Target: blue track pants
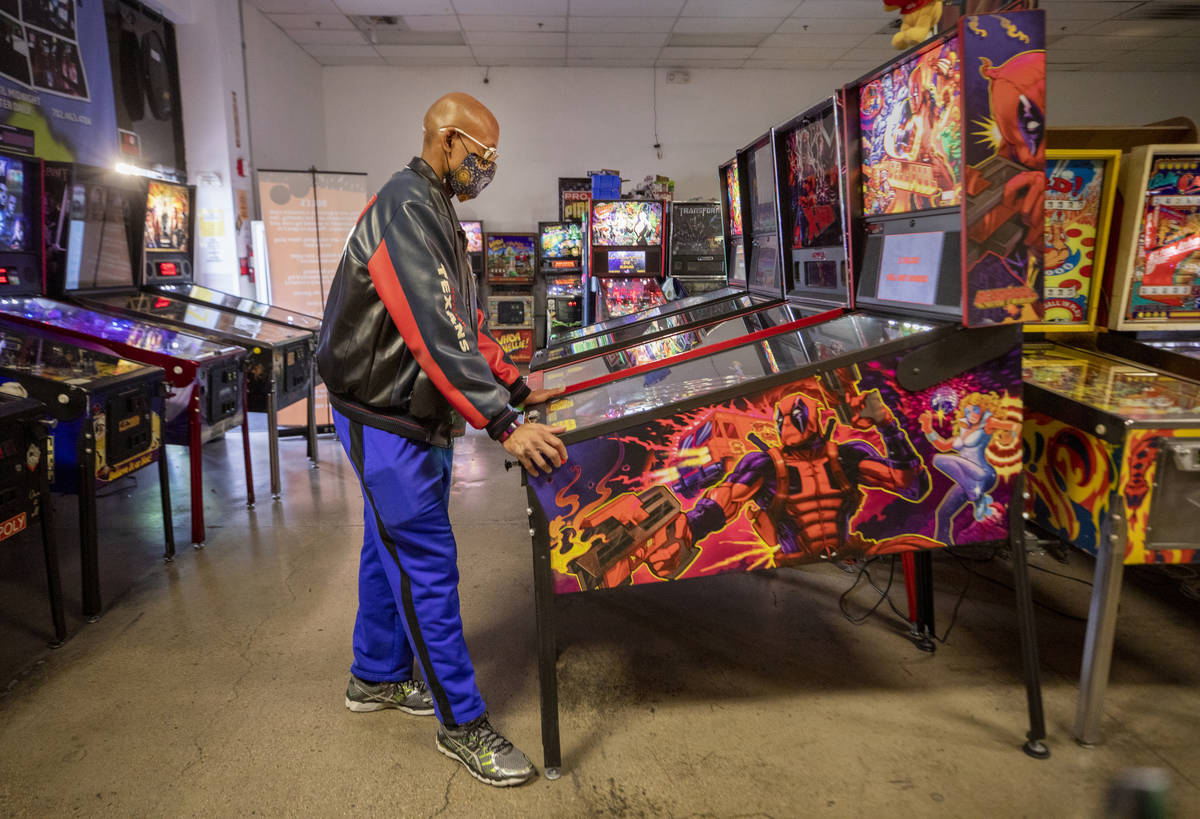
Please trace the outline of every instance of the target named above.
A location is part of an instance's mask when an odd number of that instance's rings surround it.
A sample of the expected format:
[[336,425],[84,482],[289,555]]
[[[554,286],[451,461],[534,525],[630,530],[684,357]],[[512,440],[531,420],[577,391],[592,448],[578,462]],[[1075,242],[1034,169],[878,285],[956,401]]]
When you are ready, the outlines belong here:
[[365,426],[333,411],[336,432],[359,478],[364,502],[364,534],[359,573],[359,604],[353,638],[354,662],[350,671],[360,679],[377,682],[411,679],[414,657],[430,689],[439,719],[449,727],[467,723],[485,711],[464,639],[459,607],[457,552],[448,514],[452,451]]

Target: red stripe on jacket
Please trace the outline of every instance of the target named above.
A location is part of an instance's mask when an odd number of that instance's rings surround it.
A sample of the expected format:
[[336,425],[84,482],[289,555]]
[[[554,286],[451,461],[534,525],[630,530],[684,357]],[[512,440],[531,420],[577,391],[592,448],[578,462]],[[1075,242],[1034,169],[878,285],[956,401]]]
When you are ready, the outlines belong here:
[[440,392],[449,402],[474,428],[481,429],[486,427],[489,421],[446,376],[432,356],[421,334],[404,291],[398,279],[386,247],[382,242],[367,264],[372,282],[406,344],[422,369]]

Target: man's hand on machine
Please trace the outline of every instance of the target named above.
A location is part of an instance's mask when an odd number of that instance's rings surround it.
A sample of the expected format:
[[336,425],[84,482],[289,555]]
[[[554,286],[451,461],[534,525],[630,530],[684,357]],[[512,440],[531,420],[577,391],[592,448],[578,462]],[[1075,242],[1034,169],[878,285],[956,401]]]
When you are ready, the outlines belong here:
[[539,405],[561,394],[565,391],[565,386],[552,389],[546,389],[532,390],[524,402],[524,406],[534,406]]
[[557,435],[566,431],[565,427],[557,426],[553,427],[533,422],[526,422],[517,427],[502,444],[506,452],[518,459],[530,475],[537,476],[540,470],[548,473],[552,469],[567,461],[567,451]]

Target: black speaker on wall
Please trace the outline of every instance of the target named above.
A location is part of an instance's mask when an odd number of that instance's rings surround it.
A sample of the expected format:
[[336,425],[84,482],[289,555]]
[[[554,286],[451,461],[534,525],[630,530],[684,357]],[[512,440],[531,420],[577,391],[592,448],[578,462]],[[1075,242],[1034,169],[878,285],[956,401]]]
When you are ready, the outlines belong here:
[[144,97],[143,99],[141,40],[131,25],[125,23],[125,15],[122,15],[123,21],[117,39],[119,58],[118,87],[127,113],[132,120],[141,120],[144,116]]
[[170,119],[173,109],[173,101],[171,75],[166,58],[166,48],[162,38],[157,31],[148,31],[141,39],[141,57],[142,77],[150,110],[155,119],[165,121]]

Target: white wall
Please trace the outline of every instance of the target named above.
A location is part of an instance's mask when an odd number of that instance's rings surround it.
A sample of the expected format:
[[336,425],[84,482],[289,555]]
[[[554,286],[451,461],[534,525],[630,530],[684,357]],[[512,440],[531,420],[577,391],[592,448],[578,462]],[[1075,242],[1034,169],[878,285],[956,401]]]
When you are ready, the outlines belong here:
[[322,67],[294,43],[273,23],[254,7],[243,3],[243,27],[246,49],[246,73],[253,138],[252,162],[256,168],[303,169],[312,166],[323,168],[325,160],[325,117],[322,92]]
[[[324,68],[326,166],[334,170],[367,171],[374,188],[420,151],[422,115],[431,102],[448,91],[467,91],[491,107],[501,122],[500,163],[497,179],[480,199],[457,206],[461,218],[480,218],[490,230],[533,230],[537,221],[557,218],[556,179],[602,168],[618,168],[624,178],[639,181],[648,173],[662,173],[676,180],[676,198],[717,197],[717,166],[761,133],[813,104],[837,86],[856,78],[835,72],[693,69],[689,85],[666,85],[664,70],[657,72],[658,135],[664,150],[662,161],[655,158],[652,124],[652,69],[556,68],[493,68],[485,86],[482,69],[342,66]],[[1139,124],[1182,114],[1200,118],[1200,77],[1179,74],[1051,73],[1048,85],[1050,125]]]

